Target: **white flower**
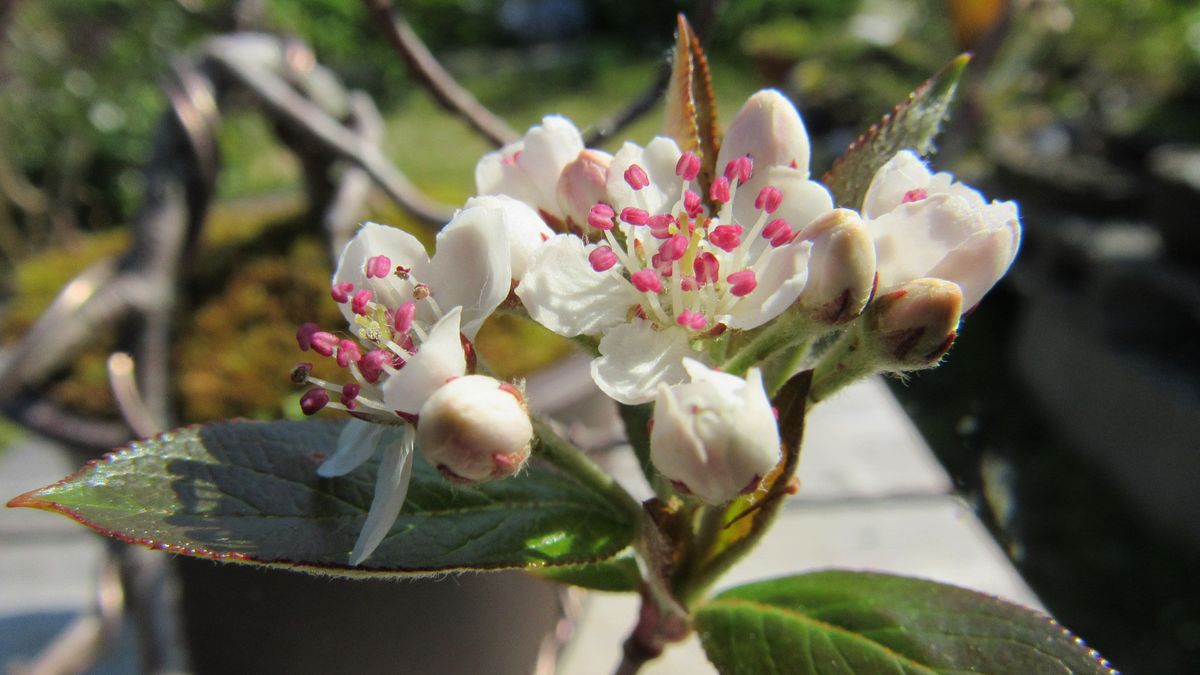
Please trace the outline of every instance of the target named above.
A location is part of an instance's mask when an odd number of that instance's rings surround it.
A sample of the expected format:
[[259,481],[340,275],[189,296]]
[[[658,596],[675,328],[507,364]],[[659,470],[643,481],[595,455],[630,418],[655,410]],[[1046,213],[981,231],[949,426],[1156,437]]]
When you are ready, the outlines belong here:
[[484,156],[477,164],[475,172],[476,184],[479,194],[487,195],[504,194],[520,200],[561,221],[566,215],[559,205],[557,194],[558,180],[564,168],[578,157],[584,146],[579,132],[569,120],[560,116],[547,116],[542,121],[542,125],[531,128],[522,139]]
[[[511,273],[512,280],[520,282],[527,268],[527,261],[533,251],[554,235],[554,231],[550,229],[534,209],[525,203],[505,195],[483,195],[470,198],[464,208],[481,207],[491,210],[495,226],[502,227],[506,234],[509,246]],[[454,219],[446,229],[457,226],[468,226],[465,220]]]
[[662,474],[690,493],[711,504],[722,504],[736,496],[756,489],[765,475],[778,463],[781,453],[777,424],[758,369],[750,369],[746,379],[712,370],[692,359],[683,359],[683,365],[691,379],[690,383],[671,386],[659,385],[651,437],[651,461]]
[[979,192],[953,179],[949,173],[932,173],[914,153],[906,150],[899,153],[880,168],[872,180],[864,200],[863,215],[875,240],[880,290],[886,290],[915,279],[926,277],[943,279],[957,284],[961,288],[964,310],[975,306],[989,289],[1004,275],[1016,255],[1022,234],[1015,202],[987,202]]
[[766,91],[753,96],[728,130],[723,173],[706,186],[698,185],[700,161],[695,154],[682,152],[673,140],[660,136],[644,147],[627,142],[607,165],[606,199],[596,203],[585,218],[599,243],[588,243],[576,235],[559,235],[534,251],[517,293],[534,319],[563,336],[600,335],[600,357],[593,363],[592,374],[600,388],[622,404],[651,401],[659,383],[673,384],[684,380],[679,357],[700,354],[692,348],[730,329],[747,330],[763,325],[789,308],[805,288],[811,244],[798,235],[812,220],[833,208],[827,189],[808,179],[807,137],[797,111],[776,92]]

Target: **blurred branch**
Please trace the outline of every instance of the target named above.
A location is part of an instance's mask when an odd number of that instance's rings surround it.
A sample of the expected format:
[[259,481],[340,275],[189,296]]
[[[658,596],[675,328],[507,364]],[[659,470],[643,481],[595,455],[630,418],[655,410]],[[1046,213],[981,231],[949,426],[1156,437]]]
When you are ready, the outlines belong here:
[[386,30],[389,40],[406,63],[410,71],[445,109],[462,117],[471,127],[497,147],[517,140],[519,136],[505,122],[481,104],[474,96],[455,81],[423,43],[403,16],[392,8],[390,0],[363,0],[367,7],[381,26]]
[[207,52],[208,58],[255,96],[268,112],[279,121],[289,124],[306,135],[306,139],[321,146],[327,151],[358,165],[396,202],[426,224],[439,227],[449,220],[453,209],[427,197],[387,160],[380,148],[344,126],[266,69],[239,55],[235,43],[241,36],[211,39]]
[[107,361],[107,370],[114,397],[125,421],[138,437],[148,437],[162,431],[165,425],[155,419],[154,413],[150,410],[137,386],[134,361],[126,352],[114,352]]

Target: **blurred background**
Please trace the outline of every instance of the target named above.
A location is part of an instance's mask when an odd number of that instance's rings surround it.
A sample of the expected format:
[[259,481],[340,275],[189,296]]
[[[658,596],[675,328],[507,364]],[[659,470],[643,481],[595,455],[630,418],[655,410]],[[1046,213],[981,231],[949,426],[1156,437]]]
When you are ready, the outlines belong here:
[[[758,87],[777,86],[796,101],[814,138],[814,173],[822,173],[853,138],[958,52],[975,52],[934,162],[996,198],[1020,200],[1026,236],[1013,272],[968,319],[945,365],[892,386],[952,476],[1051,612],[1127,673],[1194,672],[1200,653],[1200,239],[1200,6],[1183,0],[764,0],[634,3],[615,0],[409,0],[395,4],[446,69],[487,108],[520,132],[549,112],[563,113],[588,134],[657,82],[679,10],[688,13],[706,42],[723,121]],[[366,92],[380,112],[382,153],[431,199],[456,205],[472,193],[474,161],[493,146],[435,103],[406,67],[366,3],[350,0],[0,0],[0,340],[17,343],[79,270],[144,244],[130,227],[164,191],[142,172],[166,142],[160,121],[187,86],[186,67],[216,34],[261,30],[297,39],[289,66],[314,76],[294,84],[338,120],[352,117],[350,89]],[[337,312],[327,298],[330,262],[318,204],[332,160],[265,111],[261,97],[222,88],[219,116],[208,119],[216,144],[197,164],[210,192],[202,228],[190,228],[165,357],[171,374],[157,400],[165,419],[188,423],[226,417],[275,418],[299,414],[288,372],[297,360],[293,331],[299,321],[335,322]],[[132,329],[122,319],[3,395],[8,416],[29,422],[30,397],[86,419],[120,423],[106,358]],[[495,321],[479,345],[508,377],[534,372],[571,347],[528,323]],[[377,190],[366,195],[355,214],[425,232],[419,219]],[[645,142],[659,129],[658,106],[616,136]],[[10,421],[0,431],[5,448],[28,433]],[[526,340],[537,340],[539,350],[518,352]]]

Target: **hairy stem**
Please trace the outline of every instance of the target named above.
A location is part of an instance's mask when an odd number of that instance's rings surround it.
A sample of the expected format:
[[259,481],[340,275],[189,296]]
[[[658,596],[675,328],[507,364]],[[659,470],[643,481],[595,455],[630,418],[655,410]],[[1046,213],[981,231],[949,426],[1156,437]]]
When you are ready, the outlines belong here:
[[533,418],[534,431],[539,440],[539,449],[541,456],[588,487],[605,496],[611,504],[632,517],[635,522],[640,521],[643,516],[643,510],[640,504],[611,476],[593,462],[577,447],[554,432],[548,424],[537,418]]

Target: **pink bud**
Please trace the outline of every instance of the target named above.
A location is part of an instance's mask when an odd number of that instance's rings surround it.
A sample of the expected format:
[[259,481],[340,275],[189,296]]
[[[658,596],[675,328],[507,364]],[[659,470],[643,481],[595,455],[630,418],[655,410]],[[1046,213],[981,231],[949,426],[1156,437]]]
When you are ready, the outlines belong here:
[[683,153],[677,163],[675,170],[676,175],[687,181],[695,180],[699,173],[701,167],[701,163],[699,157],[690,151]]
[[588,259],[594,271],[599,272],[607,271],[616,265],[618,261],[618,257],[610,247],[606,246],[598,246],[589,253]]
[[740,245],[743,232],[743,228],[739,225],[719,225],[710,232],[708,238],[711,243],[721,249],[727,252],[731,252]]
[[631,164],[624,173],[624,178],[626,182],[633,190],[638,191],[648,186],[650,182],[649,178],[644,169],[637,164]]
[[309,389],[301,398],[300,405],[303,413],[310,416],[316,413],[325,407],[329,402],[329,394],[322,388]]
[[754,271],[750,269],[746,269],[729,274],[726,280],[731,285],[730,289],[730,293],[737,297],[743,297],[754,291],[757,286],[756,276]]
[[641,292],[652,292],[657,293],[662,291],[662,284],[658,274],[654,270],[646,268],[631,275],[630,280],[636,289]]
[[639,226],[648,224],[650,216],[645,210],[632,207],[626,207],[621,212],[620,219],[625,222],[632,225]]

